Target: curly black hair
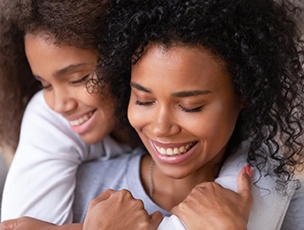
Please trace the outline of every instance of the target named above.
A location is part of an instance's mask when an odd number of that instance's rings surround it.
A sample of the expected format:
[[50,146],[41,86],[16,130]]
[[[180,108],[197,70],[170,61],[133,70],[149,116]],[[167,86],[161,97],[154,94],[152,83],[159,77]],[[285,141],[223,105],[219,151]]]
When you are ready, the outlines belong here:
[[[46,34],[45,38],[56,44],[63,44],[85,49],[97,49],[99,40],[98,37],[101,31],[100,25],[104,18],[106,10],[111,0],[38,0],[0,0],[0,112],[0,147],[9,146],[14,150],[18,143],[21,121],[26,105],[34,93],[41,89],[40,83],[32,76],[31,70],[25,55],[24,44],[24,36],[27,32],[33,34],[42,32]],[[98,91],[103,93],[103,90]],[[118,116],[121,113],[117,112]]]
[[287,1],[257,0],[135,0],[126,1],[117,0],[111,6],[104,24],[104,32],[100,37],[99,53],[101,57],[99,66],[105,77],[111,78],[113,82],[120,82],[119,86],[124,85],[125,94],[121,94],[122,88],[118,89],[116,84],[112,84],[113,92],[119,92],[117,96],[121,102],[127,104],[128,96],[131,90],[129,86],[131,66],[140,58],[148,44],[155,43],[167,47],[174,45],[193,46],[202,46],[206,48],[216,56],[225,62],[230,73],[236,94],[245,105],[239,116],[235,129],[228,146],[227,155],[237,150],[241,142],[245,140],[250,142],[247,159],[251,166],[255,167],[264,175],[270,175],[276,178],[278,190],[285,190],[288,181],[292,181],[295,170],[302,165],[303,150],[303,108],[304,96],[303,89],[304,83],[303,60],[304,44],[294,16],[300,13],[300,9]]

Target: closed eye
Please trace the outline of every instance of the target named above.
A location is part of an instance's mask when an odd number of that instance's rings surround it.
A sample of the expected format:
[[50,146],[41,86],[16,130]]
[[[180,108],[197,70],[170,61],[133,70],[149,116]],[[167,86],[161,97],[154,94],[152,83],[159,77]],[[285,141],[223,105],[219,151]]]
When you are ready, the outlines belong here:
[[136,105],[143,106],[148,106],[153,104],[154,102],[153,101],[149,102],[144,102],[137,100],[135,102]]
[[82,78],[78,80],[72,81],[69,82],[73,84],[83,83],[87,81],[87,79],[92,75],[90,74],[87,75]]
[[178,105],[178,106],[183,112],[192,113],[198,112],[202,111],[202,110],[204,106],[201,106],[189,109],[182,106],[183,105]]
[[41,89],[46,90],[51,88],[51,85],[47,85],[45,86],[41,84]]
[[40,83],[40,87],[42,90],[46,90],[50,89],[52,85],[50,84],[48,84],[44,82],[41,81],[43,80],[38,79],[36,80]]

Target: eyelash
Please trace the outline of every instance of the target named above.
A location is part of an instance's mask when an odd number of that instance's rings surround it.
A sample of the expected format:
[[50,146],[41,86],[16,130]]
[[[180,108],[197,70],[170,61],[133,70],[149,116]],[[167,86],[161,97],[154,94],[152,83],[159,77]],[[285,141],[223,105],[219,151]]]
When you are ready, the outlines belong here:
[[42,90],[46,90],[50,89],[51,85],[43,86],[41,82],[39,80],[40,86],[40,87]]
[[192,109],[188,109],[184,107],[183,108],[180,104],[179,107],[183,112],[192,113],[198,112],[202,111],[203,106],[200,106]]
[[80,79],[75,81],[71,81],[72,84],[76,84],[85,82],[87,79],[88,78],[92,75],[90,74],[87,75]]
[[[177,106],[184,112],[191,113],[199,112],[202,111],[202,110],[204,106],[200,106],[192,109],[188,109],[180,105]],[[142,102],[138,100],[136,100],[135,104],[141,106],[148,106],[153,104],[155,102]]]
[[147,106],[153,104],[153,102],[142,102],[138,100],[136,100],[135,104],[141,106]]
[[[71,81],[70,83],[75,84],[82,83],[86,81],[92,74],[89,74],[80,79],[75,81]],[[42,91],[43,90],[47,90],[51,88],[51,85],[43,86],[41,82],[42,81],[39,81],[41,86]]]

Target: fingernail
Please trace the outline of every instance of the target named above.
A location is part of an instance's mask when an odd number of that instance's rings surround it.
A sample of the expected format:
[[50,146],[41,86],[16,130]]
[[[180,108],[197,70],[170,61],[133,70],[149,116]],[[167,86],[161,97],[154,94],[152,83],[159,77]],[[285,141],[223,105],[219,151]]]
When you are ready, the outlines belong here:
[[250,165],[248,163],[245,167],[245,170],[248,176],[251,177],[252,177],[252,170]]

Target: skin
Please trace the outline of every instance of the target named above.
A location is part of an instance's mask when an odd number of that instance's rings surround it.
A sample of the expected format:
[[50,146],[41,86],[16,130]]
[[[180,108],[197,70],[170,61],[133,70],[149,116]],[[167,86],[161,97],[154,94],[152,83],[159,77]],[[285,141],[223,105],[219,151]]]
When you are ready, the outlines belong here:
[[[114,129],[116,123],[115,112],[115,102],[110,93],[106,91],[102,97],[100,93],[87,93],[86,83],[89,79],[97,77],[94,72],[97,64],[97,54],[95,50],[83,49],[62,44],[54,44],[52,40],[48,40],[44,33],[26,34],[25,39],[25,49],[26,55],[34,76],[41,82],[43,89],[44,97],[46,102],[50,108],[64,117],[69,123],[72,130],[78,134],[83,141],[89,144],[95,143],[101,140]],[[82,124],[81,119],[86,121]]]
[[[193,187],[201,182],[212,181],[217,177],[227,144],[233,132],[242,105],[236,98],[230,76],[223,62],[215,57],[203,47],[172,46],[166,49],[162,46],[157,44],[153,44],[148,46],[140,60],[132,67],[131,85],[132,89],[128,112],[128,117],[131,124],[136,130],[155,163],[153,171],[154,183],[154,201],[162,207],[168,210],[180,203],[189,194]],[[190,144],[186,153],[172,156],[160,154],[160,148],[178,148]],[[148,155],[143,161],[142,173],[149,171],[151,159]],[[149,176],[143,176],[145,188],[149,188]]]
[[[144,207],[142,200],[134,199],[131,193],[127,190],[116,191],[112,190],[106,190],[91,202],[88,209],[87,215],[85,219],[83,229],[91,230],[94,229],[114,229],[141,229],[143,230],[156,229],[162,219],[162,214],[159,212],[155,212],[150,217]],[[115,227],[112,223],[116,223]],[[134,215],[130,215],[131,212]],[[98,218],[102,216],[104,218]]]

